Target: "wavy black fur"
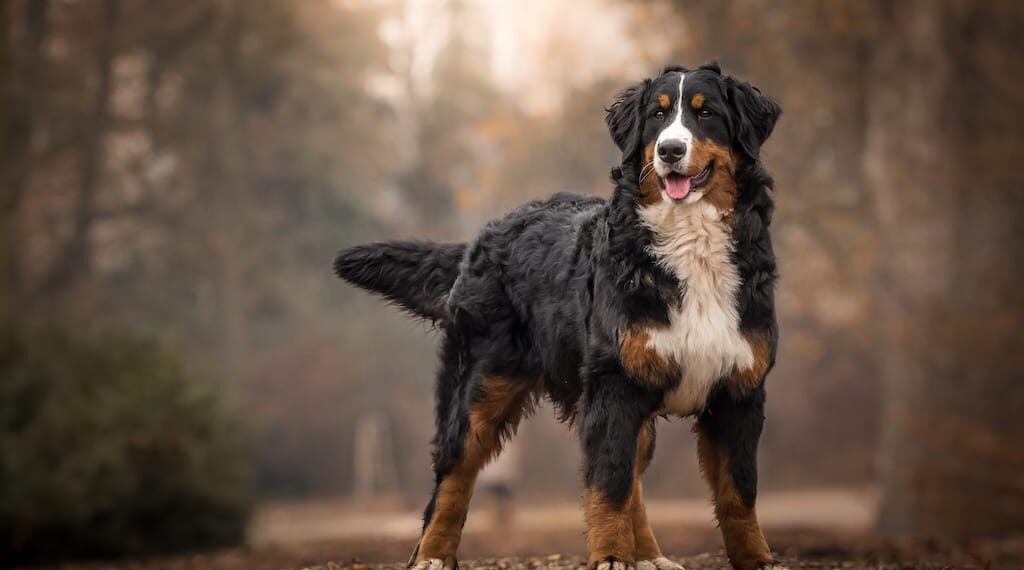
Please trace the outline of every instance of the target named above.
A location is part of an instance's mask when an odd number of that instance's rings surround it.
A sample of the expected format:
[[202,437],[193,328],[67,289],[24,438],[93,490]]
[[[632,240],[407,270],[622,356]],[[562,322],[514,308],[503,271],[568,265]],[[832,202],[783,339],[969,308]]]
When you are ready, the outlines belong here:
[[385,298],[414,316],[437,320],[445,316],[445,299],[457,276],[458,267],[466,247],[463,243],[448,244],[417,241],[393,241],[358,245],[338,252],[333,265],[336,274],[352,284],[370,291],[382,294]]

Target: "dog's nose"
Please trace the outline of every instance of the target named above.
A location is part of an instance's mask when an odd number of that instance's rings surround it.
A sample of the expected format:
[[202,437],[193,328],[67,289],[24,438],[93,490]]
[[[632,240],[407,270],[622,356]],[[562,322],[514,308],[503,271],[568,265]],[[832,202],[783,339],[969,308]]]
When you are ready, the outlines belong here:
[[657,149],[658,155],[663,161],[670,164],[678,161],[686,154],[686,144],[682,141],[678,139],[671,139],[663,141],[659,144]]

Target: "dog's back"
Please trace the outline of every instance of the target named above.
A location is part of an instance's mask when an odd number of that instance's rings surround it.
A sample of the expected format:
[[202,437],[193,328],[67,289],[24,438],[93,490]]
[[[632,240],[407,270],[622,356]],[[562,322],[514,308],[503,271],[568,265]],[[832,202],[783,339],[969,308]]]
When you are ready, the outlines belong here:
[[[604,200],[595,196],[561,193],[544,200],[531,201],[488,224],[471,243],[442,243],[419,240],[377,242],[354,246],[337,252],[333,266],[336,274],[356,286],[379,294],[411,315],[436,321],[449,320],[449,305],[454,305],[476,318],[487,319],[497,303],[511,302],[524,317],[537,296],[531,290],[542,289],[546,292],[565,277],[559,270],[560,264],[571,256],[580,230],[604,204]],[[503,298],[480,299],[485,290],[503,287],[505,283],[511,284]]]

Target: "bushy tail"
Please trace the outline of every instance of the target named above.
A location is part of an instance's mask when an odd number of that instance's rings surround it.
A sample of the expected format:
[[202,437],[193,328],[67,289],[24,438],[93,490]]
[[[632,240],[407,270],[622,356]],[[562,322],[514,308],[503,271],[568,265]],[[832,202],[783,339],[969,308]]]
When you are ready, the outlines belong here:
[[445,301],[459,273],[459,266],[466,248],[464,243],[449,244],[407,241],[394,241],[360,245],[341,250],[334,259],[334,270],[339,277],[358,287],[381,294],[387,299],[413,315],[439,321],[445,318]]

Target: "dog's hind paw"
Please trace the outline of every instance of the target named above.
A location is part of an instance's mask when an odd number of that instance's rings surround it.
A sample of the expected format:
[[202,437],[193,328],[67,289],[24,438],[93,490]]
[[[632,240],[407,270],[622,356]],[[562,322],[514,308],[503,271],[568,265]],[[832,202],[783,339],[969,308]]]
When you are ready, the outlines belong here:
[[665,557],[659,557],[652,560],[647,560],[637,561],[636,570],[684,570],[686,569],[682,566]]
[[616,559],[610,558],[598,563],[595,567],[595,570],[636,570],[633,564]]
[[452,567],[445,565],[444,561],[434,558],[421,561],[410,566],[410,570],[452,570]]

